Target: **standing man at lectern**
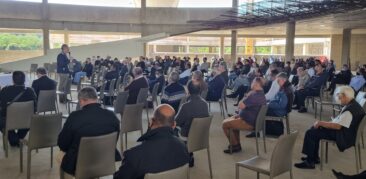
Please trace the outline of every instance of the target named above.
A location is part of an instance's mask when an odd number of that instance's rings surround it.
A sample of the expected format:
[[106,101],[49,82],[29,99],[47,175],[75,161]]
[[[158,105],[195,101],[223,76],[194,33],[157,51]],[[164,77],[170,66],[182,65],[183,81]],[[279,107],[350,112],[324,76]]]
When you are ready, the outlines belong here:
[[[69,65],[70,61],[70,53],[69,48],[67,44],[63,44],[61,48],[62,51],[61,52],[57,57],[57,72],[59,76],[59,83],[58,90],[62,92],[64,92],[66,91],[67,81],[68,83],[70,73],[68,65]],[[66,94],[60,94],[59,97],[59,99],[61,103],[65,103],[67,101],[67,97]]]

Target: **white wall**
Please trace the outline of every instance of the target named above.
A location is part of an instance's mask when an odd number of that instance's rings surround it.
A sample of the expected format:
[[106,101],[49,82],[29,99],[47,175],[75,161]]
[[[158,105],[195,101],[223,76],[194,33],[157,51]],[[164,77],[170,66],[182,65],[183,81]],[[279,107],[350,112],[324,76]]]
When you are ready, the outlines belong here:
[[[116,57],[122,59],[127,56],[130,57],[136,57],[144,55],[144,43],[150,41],[159,39],[167,37],[169,34],[161,33],[157,34],[140,38],[131,39],[118,41],[101,43],[88,45],[79,46],[70,48],[71,54],[74,58],[80,60],[84,61],[88,57],[95,56],[99,55],[103,57],[109,55],[113,58]],[[44,63],[49,63],[56,62],[57,55],[60,53],[60,49],[53,49],[48,51],[48,55],[37,57],[12,62],[0,64],[0,68],[5,71],[12,71],[16,70],[29,71],[30,67],[30,64],[37,64],[42,67]]]

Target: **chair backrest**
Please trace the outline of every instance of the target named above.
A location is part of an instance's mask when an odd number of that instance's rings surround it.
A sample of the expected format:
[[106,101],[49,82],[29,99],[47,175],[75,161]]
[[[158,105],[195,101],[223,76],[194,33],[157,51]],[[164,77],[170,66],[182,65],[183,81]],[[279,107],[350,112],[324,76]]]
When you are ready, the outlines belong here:
[[32,72],[36,72],[37,67],[38,69],[38,64],[31,64],[30,69],[31,74]]
[[122,91],[124,92],[119,92],[117,96],[117,98],[114,104],[114,112],[117,113],[122,113],[124,112],[124,108],[126,104],[129,94],[129,92],[127,91]]
[[142,115],[143,111],[144,103],[136,103],[138,104],[125,105],[123,114],[121,120],[121,133],[131,132],[133,131],[142,130]]
[[115,88],[116,79],[112,79],[110,82],[109,87],[109,93],[108,91],[109,96],[114,96]]
[[51,63],[44,63],[44,68],[48,71],[50,69]]
[[116,86],[115,84],[116,90],[114,90],[118,93],[120,89],[122,78],[123,77],[119,76],[116,82]]
[[360,105],[361,100],[364,99],[365,99],[366,92],[360,91],[357,95],[355,99]]
[[356,142],[356,147],[362,139],[363,132],[366,125],[366,115],[365,115],[359,124],[357,131],[356,139],[355,144]]
[[37,113],[43,112],[56,111],[56,101],[57,97],[56,94],[56,90],[41,90],[39,93],[38,99],[37,102]]
[[209,134],[211,123],[213,117],[211,116],[203,118],[194,118],[191,124],[191,126],[188,135],[187,143],[187,147],[189,152],[193,152],[208,148],[209,146]]
[[154,84],[151,94],[152,98],[152,101],[155,101],[157,99],[158,91],[160,83],[158,82]]
[[104,93],[105,91],[106,84],[107,82],[103,80],[102,83],[100,90],[99,97],[100,100],[103,100],[105,95]]
[[115,171],[115,153],[117,137],[117,131],[109,134],[100,136],[90,137],[82,137],[80,142],[78,154],[75,174],[75,178],[79,179],[90,178],[97,178],[113,174]]
[[258,132],[262,131],[264,128],[264,124],[265,126],[264,122],[265,122],[266,115],[268,108],[268,106],[266,105],[262,105],[260,108],[260,110],[258,114],[257,113],[256,122],[255,131]]
[[[90,85],[93,86],[94,86],[95,82],[96,73],[94,71],[91,76]],[[94,69],[94,68],[93,67],[93,69]]]
[[29,149],[33,149],[44,148],[48,147],[57,146],[58,137],[60,130],[61,132],[62,124],[62,115],[63,114],[59,113],[57,114],[37,115],[33,115],[31,118],[30,130],[29,135],[28,145]]
[[68,79],[67,84],[66,82],[65,94],[71,94],[71,91],[72,79]]
[[364,111],[366,111],[366,98],[364,98],[360,100],[361,101],[357,103],[361,104],[359,105],[363,107]]
[[128,83],[129,78],[129,74],[127,72],[124,76],[122,81],[123,85],[127,85]]
[[147,88],[141,88],[139,91],[139,93],[137,97],[136,104],[140,103],[144,103],[145,104],[147,100],[148,96],[149,89]]
[[270,166],[270,176],[273,177],[277,176],[281,174],[290,170],[292,166],[292,155],[295,142],[298,135],[297,131],[290,134],[280,136],[274,149],[271,157]]
[[28,129],[30,126],[30,121],[31,117],[34,113],[34,101],[28,101],[26,102],[15,102],[11,104],[7,107],[6,122],[6,130],[21,129]]
[[145,175],[144,179],[188,179],[188,173],[189,171],[188,164],[187,164],[180,167],[166,171],[158,173],[149,173]]

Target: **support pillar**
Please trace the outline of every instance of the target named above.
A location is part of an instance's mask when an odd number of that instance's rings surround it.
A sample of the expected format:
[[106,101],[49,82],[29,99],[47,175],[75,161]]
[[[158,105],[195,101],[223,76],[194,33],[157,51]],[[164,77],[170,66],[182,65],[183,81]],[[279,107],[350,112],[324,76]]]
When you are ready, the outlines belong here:
[[234,64],[236,60],[237,56],[237,30],[232,30],[231,33],[231,62]]
[[42,0],[42,26],[43,44],[43,52],[45,56],[50,48],[49,28],[49,13],[48,4],[48,0]]
[[224,57],[224,55],[225,49],[224,51],[225,47],[224,42],[225,38],[226,37],[222,36],[220,38],[220,55],[219,53],[220,57]]
[[348,64],[350,68],[350,56],[351,40],[351,29],[343,29],[342,42],[342,47],[341,64],[339,65]]
[[67,29],[65,29],[64,32],[64,44],[70,45],[69,42],[69,33]]
[[287,61],[291,61],[294,57],[294,50],[295,32],[295,26],[296,22],[294,20],[290,20],[286,25],[286,38],[285,55],[285,60]]
[[50,49],[50,40],[49,36],[50,36],[49,32],[49,28],[44,27],[42,30],[43,36],[43,49],[44,55],[46,55],[48,50]]

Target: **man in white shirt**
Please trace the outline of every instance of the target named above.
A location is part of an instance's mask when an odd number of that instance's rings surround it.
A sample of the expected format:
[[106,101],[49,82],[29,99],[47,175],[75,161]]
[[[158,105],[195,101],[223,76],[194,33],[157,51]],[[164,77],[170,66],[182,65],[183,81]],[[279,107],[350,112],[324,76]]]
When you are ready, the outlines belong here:
[[331,140],[336,142],[339,150],[342,151],[354,145],[359,123],[360,123],[363,118],[365,113],[363,109],[354,99],[354,91],[351,87],[347,86],[339,87],[337,94],[338,99],[341,105],[344,106],[340,114],[329,122],[325,121],[320,121],[316,120],[314,124],[305,134],[302,152],[307,157],[302,157],[303,162],[295,164],[295,167],[303,169],[315,169],[315,164],[319,164],[319,144],[321,139]]

